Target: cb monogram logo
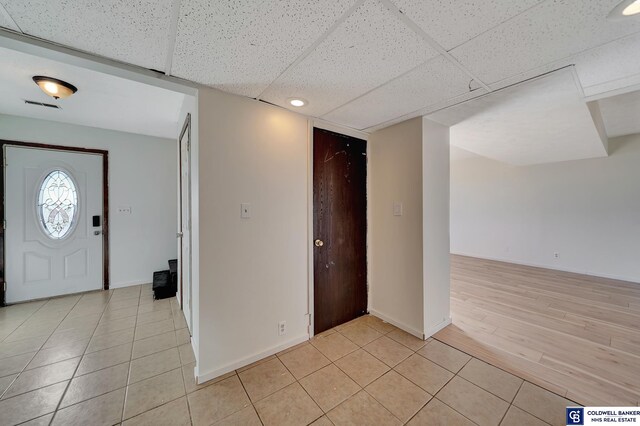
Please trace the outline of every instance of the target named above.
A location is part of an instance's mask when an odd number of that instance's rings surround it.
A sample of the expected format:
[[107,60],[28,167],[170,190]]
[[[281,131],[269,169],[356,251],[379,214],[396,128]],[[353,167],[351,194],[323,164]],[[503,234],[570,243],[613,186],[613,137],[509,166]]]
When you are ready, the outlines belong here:
[[583,408],[570,407],[566,409],[566,425],[584,425],[583,412]]

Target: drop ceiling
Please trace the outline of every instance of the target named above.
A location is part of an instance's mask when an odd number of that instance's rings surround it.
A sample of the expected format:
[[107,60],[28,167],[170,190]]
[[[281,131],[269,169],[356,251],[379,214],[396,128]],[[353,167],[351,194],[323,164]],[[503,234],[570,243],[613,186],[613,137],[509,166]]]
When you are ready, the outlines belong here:
[[207,1],[199,0],[0,0],[0,26],[101,56],[151,69],[243,96],[261,99],[293,110],[286,100],[294,95],[310,102],[298,112],[360,130],[371,131],[412,117],[429,114],[572,64],[587,101],[640,88],[640,18],[609,22],[605,17],[620,0],[313,0],[262,1],[250,0]]

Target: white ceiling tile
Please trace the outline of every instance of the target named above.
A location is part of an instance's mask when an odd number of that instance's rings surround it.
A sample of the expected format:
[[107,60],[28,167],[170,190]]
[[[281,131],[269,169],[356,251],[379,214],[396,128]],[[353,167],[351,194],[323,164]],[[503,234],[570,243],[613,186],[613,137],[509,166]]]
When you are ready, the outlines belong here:
[[534,6],[544,0],[459,0],[455,1],[447,0],[391,0],[397,7],[443,47],[447,50],[451,49],[461,44]]
[[333,111],[322,118],[355,128],[360,129],[368,128],[421,109],[453,98],[469,91],[469,83],[471,79],[462,71],[441,55],[419,66],[408,73],[369,93]]
[[278,1],[234,0],[217,1],[203,0],[182,0],[172,71],[173,75],[215,87],[229,92],[252,97],[256,97],[345,13],[354,4],[356,0],[290,0],[286,2]]
[[590,112],[576,83],[573,70],[565,69],[520,85],[508,88],[428,116],[431,120],[450,124],[450,138],[451,144],[476,154],[514,165],[537,164],[607,156],[606,151]]
[[524,73],[510,77],[489,85],[493,91],[564,67],[575,66],[576,74],[583,88],[586,97],[598,96],[604,93],[620,90],[637,85],[640,80],[640,33],[636,33],[602,45],[536,68],[529,70]]
[[576,70],[584,89],[594,86],[602,84],[613,80],[617,80],[640,73],[640,32],[631,36],[609,43],[605,45],[577,55],[571,59],[571,62],[576,64]]
[[302,112],[314,116],[320,116],[410,70],[430,58],[435,57],[438,53],[427,45],[425,41],[404,25],[385,7],[376,0],[369,0],[364,3],[303,61],[275,82],[265,93],[263,97],[267,101],[287,107],[286,99],[290,97],[301,97],[311,101]]
[[0,27],[8,29],[15,31],[20,31],[20,29],[16,26],[14,21],[13,20],[3,7],[1,3],[0,4]]
[[614,137],[632,134],[636,133],[640,133],[640,91],[636,91],[629,93],[599,100],[598,102],[605,126],[608,137]]
[[605,18],[612,8],[618,4],[620,0],[548,0],[541,4],[451,51],[456,58],[486,83],[494,83],[579,53],[585,50],[640,31],[640,20],[634,19],[618,21],[610,21]]
[[[389,121],[364,129],[364,131],[370,133],[398,123],[420,116],[426,116],[435,112],[448,109],[449,108],[463,104],[468,101],[482,96],[488,93],[485,89],[479,88],[447,100],[433,104],[421,109],[405,115],[397,117]],[[446,122],[441,124],[449,126]],[[431,117],[430,117],[433,121],[437,121]]]
[[148,68],[162,70],[165,66],[171,7],[171,0],[22,0],[18,1],[2,0],[3,5],[24,33],[35,36],[77,49]]

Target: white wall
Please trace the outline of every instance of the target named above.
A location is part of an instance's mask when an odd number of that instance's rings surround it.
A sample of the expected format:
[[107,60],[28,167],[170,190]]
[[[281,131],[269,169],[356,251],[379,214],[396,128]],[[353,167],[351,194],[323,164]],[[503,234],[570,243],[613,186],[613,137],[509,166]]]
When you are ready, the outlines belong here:
[[513,167],[488,159],[478,158],[455,161],[451,163],[451,252],[460,254],[633,281],[640,283],[640,134],[609,140],[610,157],[525,167]]
[[430,336],[451,323],[450,310],[450,247],[449,222],[450,218],[450,171],[449,128],[423,117],[422,161],[423,175],[423,249],[424,309],[424,328],[425,336]]
[[[0,115],[0,139],[102,149],[109,151],[110,225],[110,271],[112,288],[151,282],[153,271],[169,268],[166,261],[177,257],[175,237],[177,222],[176,206],[177,200],[176,194],[177,188],[176,141],[133,134],[5,115]],[[117,206],[131,206],[131,215],[117,214]]]
[[[422,118],[416,118],[373,133],[370,137],[369,150],[369,237],[370,256],[369,261],[369,296],[370,312],[420,336],[423,334],[423,240],[422,229],[423,213],[422,190]],[[402,203],[403,216],[394,216],[393,203]]]
[[[307,184],[308,120],[304,117],[273,106],[210,89],[200,89],[199,94],[199,232],[199,323],[197,376],[200,383],[308,338],[307,322],[308,258]],[[240,203],[251,203],[251,219],[240,219]],[[287,332],[282,337],[278,335],[278,321],[287,321]]]

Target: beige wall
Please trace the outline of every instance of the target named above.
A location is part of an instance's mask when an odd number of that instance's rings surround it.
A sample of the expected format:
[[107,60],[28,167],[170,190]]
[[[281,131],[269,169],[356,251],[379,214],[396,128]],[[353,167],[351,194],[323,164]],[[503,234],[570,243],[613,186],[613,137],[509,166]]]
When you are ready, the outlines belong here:
[[[417,118],[373,133],[370,138],[369,155],[369,218],[370,253],[369,266],[370,294],[370,311],[419,335],[423,333],[423,287],[422,230],[423,211],[422,200],[422,118]],[[394,216],[393,203],[403,203],[403,216]]]
[[[370,311],[384,319],[417,336],[430,336],[450,323],[449,212],[449,128],[423,118],[416,118],[376,132],[370,136],[370,195],[369,199],[370,213],[369,233],[370,237],[370,256],[369,263],[370,285]],[[403,211],[402,216],[394,215],[394,203],[402,203]]]
[[[307,329],[308,266],[307,259],[307,176],[308,120],[304,117],[273,106],[210,89],[202,89],[199,93],[199,257],[198,364],[196,373],[201,380],[206,380],[308,338]],[[251,219],[240,219],[240,203],[251,203]],[[279,321],[287,321],[287,333],[282,336],[277,335]]]
[[[309,253],[311,237],[310,131],[313,121],[303,116],[273,106],[210,89],[201,89],[198,96],[198,138],[193,154],[198,156],[196,187],[194,227],[198,226],[199,263],[194,291],[194,344],[198,361],[196,372],[199,381],[205,381],[308,339],[309,294],[313,260]],[[424,219],[422,192],[423,135],[421,118],[377,133],[370,145],[369,174],[370,205],[369,241],[372,308],[406,330],[419,335],[424,332],[423,261],[421,224]],[[240,203],[251,203],[251,219],[240,219]],[[404,216],[393,216],[393,201],[403,202]],[[277,324],[286,320],[288,333],[279,337]],[[445,181],[438,180],[448,198],[448,173]],[[448,254],[448,245],[442,249]]]

